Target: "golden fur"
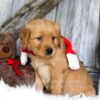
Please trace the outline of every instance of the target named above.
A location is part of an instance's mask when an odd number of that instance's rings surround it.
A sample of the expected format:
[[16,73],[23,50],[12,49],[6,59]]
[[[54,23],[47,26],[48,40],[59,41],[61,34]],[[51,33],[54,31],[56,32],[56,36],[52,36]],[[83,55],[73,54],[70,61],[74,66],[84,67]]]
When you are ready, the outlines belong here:
[[[76,71],[70,70],[68,66],[68,62],[65,55],[64,51],[65,49],[63,41],[60,36],[60,33],[58,25],[54,22],[42,19],[35,19],[37,20],[32,20],[32,21],[26,24],[20,33],[20,37],[23,49],[24,48],[26,48],[33,51],[35,55],[30,55],[32,61],[32,65],[35,70],[36,78],[36,85],[37,89],[42,90],[44,86],[46,89],[51,91],[52,94],[57,94],[55,95],[63,94],[76,95],[82,93],[89,96],[90,95],[95,95],[95,90],[92,83],[92,80],[88,73],[85,69],[81,63],[80,64],[81,68],[80,69]],[[51,52],[52,50],[52,54]]]

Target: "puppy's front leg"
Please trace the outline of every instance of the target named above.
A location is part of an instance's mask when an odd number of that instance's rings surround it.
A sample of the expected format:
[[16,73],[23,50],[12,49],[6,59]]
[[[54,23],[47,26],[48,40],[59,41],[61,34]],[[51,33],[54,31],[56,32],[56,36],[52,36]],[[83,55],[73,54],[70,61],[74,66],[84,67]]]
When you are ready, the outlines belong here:
[[63,94],[62,93],[63,87],[64,77],[64,73],[65,71],[68,67],[67,63],[65,62],[67,62],[66,59],[64,52],[62,50],[58,48],[57,52],[56,53],[51,62],[52,62],[52,77],[51,90],[52,94],[59,95]]
[[51,93],[55,95],[61,95],[62,94],[63,84],[63,73],[56,70],[53,70],[52,72],[52,76],[51,89]]
[[45,89],[50,90],[51,82],[51,73],[50,66],[46,65],[41,65],[38,69],[38,73],[40,78],[41,78],[43,85],[47,88]]
[[35,79],[36,77],[35,81],[36,89],[39,91],[43,91],[43,84],[37,72],[36,72],[35,76],[36,75]]

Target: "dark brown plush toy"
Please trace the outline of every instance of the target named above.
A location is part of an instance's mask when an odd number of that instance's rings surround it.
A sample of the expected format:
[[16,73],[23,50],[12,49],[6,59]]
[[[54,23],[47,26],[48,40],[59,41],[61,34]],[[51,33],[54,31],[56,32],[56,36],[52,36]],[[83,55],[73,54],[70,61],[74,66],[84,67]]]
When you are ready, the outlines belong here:
[[20,64],[19,57],[15,57],[16,55],[16,40],[12,34],[10,33],[0,33],[0,79],[1,79],[10,86],[23,85],[23,84],[26,85],[33,85],[34,83],[34,71],[28,63],[26,66],[23,66]]

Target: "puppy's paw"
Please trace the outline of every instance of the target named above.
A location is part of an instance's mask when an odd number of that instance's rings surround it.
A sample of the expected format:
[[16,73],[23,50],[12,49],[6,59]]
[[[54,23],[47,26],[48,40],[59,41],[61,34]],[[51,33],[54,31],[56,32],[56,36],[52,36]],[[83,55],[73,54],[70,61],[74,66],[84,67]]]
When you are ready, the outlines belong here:
[[67,56],[68,61],[70,69],[74,70],[78,70],[80,67],[79,61],[76,55],[74,54],[68,53]]
[[25,65],[27,63],[28,55],[26,52],[21,52],[21,55],[20,60],[22,65]]

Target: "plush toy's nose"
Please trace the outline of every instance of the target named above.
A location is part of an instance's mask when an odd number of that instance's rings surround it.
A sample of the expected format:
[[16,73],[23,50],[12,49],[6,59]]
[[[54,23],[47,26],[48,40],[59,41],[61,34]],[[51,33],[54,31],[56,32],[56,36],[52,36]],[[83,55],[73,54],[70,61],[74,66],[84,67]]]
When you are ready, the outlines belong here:
[[4,53],[8,53],[10,50],[11,49],[7,46],[4,46],[2,49],[2,50]]

